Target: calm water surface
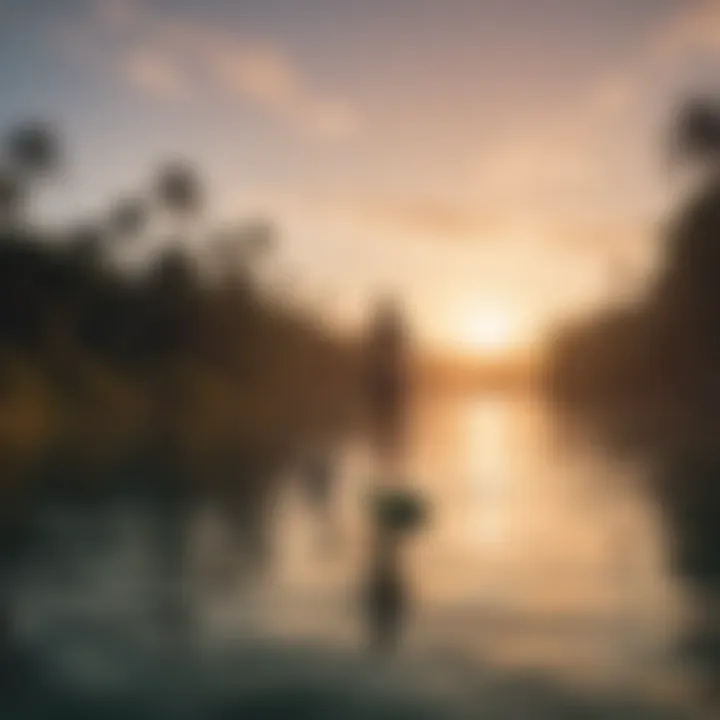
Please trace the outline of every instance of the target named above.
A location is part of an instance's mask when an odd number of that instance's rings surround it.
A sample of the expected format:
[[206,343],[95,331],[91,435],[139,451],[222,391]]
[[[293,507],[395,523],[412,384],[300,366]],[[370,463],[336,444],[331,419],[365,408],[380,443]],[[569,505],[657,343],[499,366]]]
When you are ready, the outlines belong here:
[[[673,650],[687,618],[688,599],[667,568],[667,537],[653,502],[643,493],[643,467],[610,456],[560,425],[538,399],[495,395],[428,397],[419,401],[407,474],[432,501],[432,522],[407,548],[407,576],[416,600],[403,653],[539,670],[567,681],[638,688],[644,692],[683,696],[688,682]],[[305,504],[297,478],[290,477],[273,516],[274,563],[265,581],[220,590],[208,580],[208,570],[220,556],[236,560],[212,508],[194,516],[186,591],[194,609],[197,633],[205,647],[212,647],[251,637],[300,640],[353,648],[362,645],[357,599],[364,568],[365,500],[373,469],[368,451],[359,442],[340,454],[331,528],[319,523]],[[131,508],[99,523],[105,540],[76,541],[72,582],[49,563],[27,570],[19,592],[22,622],[29,640],[56,648],[58,628],[80,617],[132,628],[147,640],[150,630],[143,630],[143,610],[152,594],[153,574],[147,559],[143,517]]]
[[[627,672],[651,660],[661,664],[683,621],[685,602],[682,591],[668,569],[666,536],[656,509],[644,491],[644,468],[609,456],[590,443],[561,429],[547,408],[532,398],[486,396],[429,398],[418,408],[412,455],[408,462],[409,475],[432,501],[433,517],[430,527],[413,542],[408,557],[409,574],[419,605],[413,628],[417,636],[433,635],[500,659],[554,665],[565,662],[576,670]],[[362,446],[349,452],[342,465],[342,484],[337,503],[341,540],[328,558],[318,551],[316,528],[289,497],[278,511],[280,569],[274,581],[284,594],[292,589],[309,593],[324,584],[338,591],[351,586],[361,567],[363,493],[373,469]]]

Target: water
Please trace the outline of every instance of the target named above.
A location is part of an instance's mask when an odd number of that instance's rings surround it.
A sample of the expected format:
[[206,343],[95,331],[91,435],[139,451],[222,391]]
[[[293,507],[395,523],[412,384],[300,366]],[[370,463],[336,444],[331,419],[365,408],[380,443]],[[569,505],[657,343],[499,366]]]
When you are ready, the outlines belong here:
[[[432,523],[409,548],[408,563],[416,604],[408,645],[415,651],[451,650],[506,666],[539,668],[579,682],[635,685],[651,691],[668,691],[679,682],[682,671],[675,659],[675,646],[688,620],[689,605],[686,594],[669,569],[667,536],[653,500],[645,494],[644,467],[609,456],[601,448],[564,432],[549,409],[539,400],[522,396],[429,397],[419,406],[407,474],[432,502]],[[273,581],[277,595],[288,604],[294,595],[305,598],[307,613],[281,613],[284,632],[325,633],[325,637],[352,641],[349,601],[362,566],[362,496],[371,471],[364,448],[358,446],[345,460],[336,512],[342,516],[343,542],[335,556],[325,557],[314,547],[313,525],[304,521],[300,502],[278,509],[279,570]],[[337,626],[331,625],[334,607]]]
[[[689,617],[689,599],[668,568],[668,540],[654,502],[645,493],[643,465],[611,456],[559,422],[539,399],[516,395],[422,397],[415,413],[412,450],[407,461],[408,478],[432,501],[431,525],[409,544],[406,560],[415,604],[403,651],[405,658],[450,659],[464,667],[491,667],[515,671],[531,669],[576,687],[623,688],[667,702],[688,702],[692,683],[674,650]],[[357,441],[341,454],[330,529],[319,523],[305,503],[296,478],[290,476],[273,514],[274,562],[266,578],[222,585],[211,579],[241,565],[241,555],[229,544],[218,508],[206,507],[194,512],[184,591],[192,611],[195,642],[202,652],[213,653],[249,642],[301,644],[353,652],[363,645],[357,599],[365,558],[365,500],[373,468],[367,448]],[[130,646],[133,642],[150,654],[163,646],[149,612],[158,579],[147,552],[152,522],[137,507],[128,506],[90,524],[49,517],[45,524],[56,559],[43,558],[24,570],[18,589],[18,622],[29,644],[42,650],[64,673],[100,678],[127,677],[132,668],[122,653],[113,660],[83,640],[85,629],[97,639],[97,628],[112,628]],[[61,525],[73,528],[72,541]]]

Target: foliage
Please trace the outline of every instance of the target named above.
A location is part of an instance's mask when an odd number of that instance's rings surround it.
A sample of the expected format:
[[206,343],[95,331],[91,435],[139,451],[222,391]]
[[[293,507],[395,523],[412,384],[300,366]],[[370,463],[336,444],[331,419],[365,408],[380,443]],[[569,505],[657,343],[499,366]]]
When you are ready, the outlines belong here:
[[720,109],[716,103],[703,100],[690,103],[680,115],[674,141],[699,170],[699,184],[679,211],[668,235],[664,262],[646,296],[635,305],[612,308],[559,330],[550,349],[547,376],[551,395],[612,444],[627,443],[625,428],[631,424],[641,428],[629,442],[631,450],[649,457],[657,469],[651,486],[674,531],[676,567],[705,587],[720,587],[720,455],[717,440],[720,427],[720,254]]
[[[187,478],[195,492],[209,491],[219,485],[235,493],[289,461],[311,437],[342,427],[353,385],[354,362],[352,349],[334,338],[300,309],[280,304],[254,274],[252,262],[240,253],[220,277],[203,274],[185,236],[148,253],[145,267],[125,271],[116,261],[118,248],[158,247],[149,229],[152,212],[171,212],[183,221],[199,210],[204,196],[198,173],[187,163],[170,163],[160,174],[153,197],[131,195],[111,204],[106,221],[78,224],[65,231],[36,229],[24,208],[0,215],[0,458],[3,465],[3,487],[62,492],[114,492],[136,487],[141,476],[149,493],[156,478],[165,493],[187,489]],[[10,134],[7,168],[22,168],[7,178],[23,197],[33,187],[38,173],[55,166],[60,151],[56,138],[33,126]],[[238,243],[250,238],[252,254],[271,236],[266,226],[253,221],[247,233],[238,233]],[[202,255],[212,255],[212,232],[202,242]],[[165,474],[147,470],[163,466]]]

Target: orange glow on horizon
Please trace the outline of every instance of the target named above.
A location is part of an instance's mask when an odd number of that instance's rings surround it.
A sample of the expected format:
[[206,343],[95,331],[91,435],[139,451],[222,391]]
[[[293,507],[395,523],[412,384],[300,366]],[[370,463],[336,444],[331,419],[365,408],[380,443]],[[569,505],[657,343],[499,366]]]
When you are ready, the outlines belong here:
[[481,309],[466,318],[459,328],[458,337],[458,344],[463,352],[490,359],[498,359],[507,357],[515,354],[529,344],[517,318],[503,308],[490,307]]

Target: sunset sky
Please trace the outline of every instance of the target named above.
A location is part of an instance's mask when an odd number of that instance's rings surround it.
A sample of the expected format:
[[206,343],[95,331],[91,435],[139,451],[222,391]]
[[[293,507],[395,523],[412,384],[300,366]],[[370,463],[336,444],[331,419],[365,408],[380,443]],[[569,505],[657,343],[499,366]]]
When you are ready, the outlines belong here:
[[194,159],[208,180],[211,216],[230,220],[260,213],[276,220],[283,239],[272,269],[281,283],[289,276],[300,298],[340,322],[356,322],[375,293],[393,289],[405,300],[421,338],[436,347],[458,350],[531,343],[554,319],[585,310],[621,289],[641,286],[663,245],[657,230],[672,210],[679,186],[668,162],[667,132],[676,103],[694,91],[713,92],[720,69],[720,1],[673,0],[155,0],[0,0],[0,128],[35,116],[54,120],[66,138],[69,177],[41,197],[44,216],[53,221],[101,212],[111,198],[145,185],[160,160],[179,154]]

